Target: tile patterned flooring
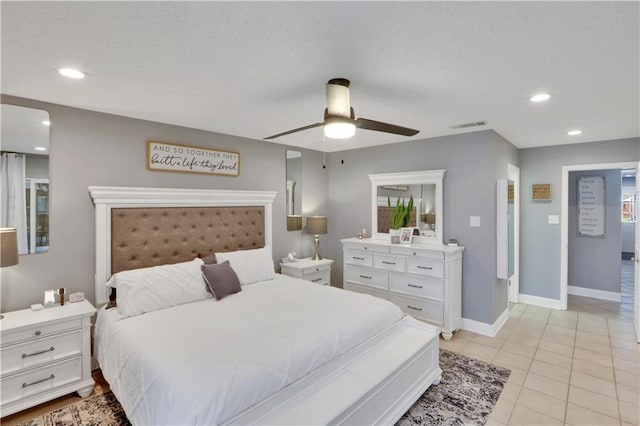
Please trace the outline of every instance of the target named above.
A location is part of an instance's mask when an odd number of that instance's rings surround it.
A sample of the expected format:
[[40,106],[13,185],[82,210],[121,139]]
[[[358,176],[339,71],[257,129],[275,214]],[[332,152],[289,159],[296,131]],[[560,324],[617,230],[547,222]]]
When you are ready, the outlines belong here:
[[441,347],[507,367],[512,373],[495,408],[488,421],[488,425],[640,425],[640,345],[636,342],[633,324],[633,264],[629,261],[623,261],[622,303],[611,302],[579,296],[568,296],[568,311],[561,311],[525,304],[516,304],[511,308],[509,320],[496,336],[492,338],[465,331],[458,331],[450,341],[440,340]]

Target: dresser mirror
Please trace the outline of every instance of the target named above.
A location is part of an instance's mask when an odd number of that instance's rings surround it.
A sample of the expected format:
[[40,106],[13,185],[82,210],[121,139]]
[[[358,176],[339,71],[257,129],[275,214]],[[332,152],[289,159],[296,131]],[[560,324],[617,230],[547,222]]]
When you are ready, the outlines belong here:
[[409,226],[417,228],[412,241],[419,243],[442,243],[442,208],[443,204],[442,187],[445,170],[423,171],[368,175],[371,181],[372,207],[372,222],[373,236],[380,238],[389,238],[389,230],[391,226],[391,218],[398,200],[407,206],[412,196],[414,205],[411,215]]
[[1,108],[2,127],[1,131],[0,188],[0,227],[16,228],[18,251],[20,255],[47,252],[50,246],[49,233],[49,196],[50,192],[49,171],[49,115],[47,111],[10,105],[2,103]]
[[286,150],[286,209],[287,231],[294,231],[302,229],[302,218],[301,214],[302,208],[302,152],[293,150]]

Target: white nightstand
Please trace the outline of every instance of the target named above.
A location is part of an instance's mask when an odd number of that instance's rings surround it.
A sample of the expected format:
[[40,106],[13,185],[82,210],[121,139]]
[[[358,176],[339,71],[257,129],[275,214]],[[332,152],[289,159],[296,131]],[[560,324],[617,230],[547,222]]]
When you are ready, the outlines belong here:
[[331,265],[334,261],[330,259],[323,259],[318,261],[314,261],[309,258],[300,259],[296,262],[288,263],[281,263],[281,273],[285,275],[309,281],[323,285],[330,285]]
[[6,313],[0,321],[0,350],[1,354],[0,375],[0,416],[5,416],[75,391],[82,397],[86,397],[92,392],[94,384],[91,373],[91,347],[90,336],[91,318],[97,310],[86,300],[78,303],[67,303],[63,306],[56,306],[37,311],[28,309]]

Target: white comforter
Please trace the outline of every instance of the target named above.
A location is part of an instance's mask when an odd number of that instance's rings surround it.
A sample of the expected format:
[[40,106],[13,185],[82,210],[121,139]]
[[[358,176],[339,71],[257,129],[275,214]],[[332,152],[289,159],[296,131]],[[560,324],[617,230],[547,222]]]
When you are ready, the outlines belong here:
[[277,274],[277,279],[243,287],[243,291],[219,301],[209,299],[128,318],[121,318],[116,309],[100,310],[96,324],[95,336],[97,355],[103,373],[132,423],[137,425],[184,424],[215,424],[224,422],[387,328],[402,318],[403,314],[394,304],[373,297],[318,285]]

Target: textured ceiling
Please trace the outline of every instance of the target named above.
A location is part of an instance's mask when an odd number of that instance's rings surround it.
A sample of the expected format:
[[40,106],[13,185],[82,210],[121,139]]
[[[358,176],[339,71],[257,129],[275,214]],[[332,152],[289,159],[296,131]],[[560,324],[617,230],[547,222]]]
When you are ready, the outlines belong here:
[[[639,136],[639,2],[159,2],[2,2],[1,93],[94,110],[213,131],[255,139],[323,120],[326,81],[336,76],[351,79],[351,102],[357,116],[419,129],[419,135],[407,138],[363,130],[347,141],[324,140],[320,128],[281,138],[277,142],[320,150],[333,151],[459,133],[449,126],[481,119],[519,148]],[[56,73],[57,67],[74,66],[90,75],[83,81],[67,80]],[[527,98],[540,91],[549,91],[554,97],[545,104],[531,104]],[[582,128],[582,136],[568,137],[567,130]]]

